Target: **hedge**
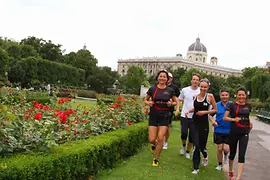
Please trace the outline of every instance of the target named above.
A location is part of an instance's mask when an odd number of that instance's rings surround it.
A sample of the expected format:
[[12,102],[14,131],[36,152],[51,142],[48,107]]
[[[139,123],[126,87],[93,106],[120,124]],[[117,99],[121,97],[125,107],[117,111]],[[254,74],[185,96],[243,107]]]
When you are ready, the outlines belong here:
[[15,155],[11,157],[3,158],[0,161],[0,179],[12,180],[51,179],[55,179],[59,180],[64,179],[66,180],[71,179],[87,179],[88,177],[96,175],[100,170],[114,167],[121,159],[129,157],[135,154],[142,145],[147,142],[147,126],[146,122],[135,124],[125,129],[118,130],[97,136],[94,136],[88,139],[73,142],[69,142],[60,146],[54,148],[51,153],[43,154],[39,154]]
[[54,84],[58,83],[60,81],[61,85],[65,85],[82,86],[84,85],[85,77],[85,70],[77,68],[74,67],[66,64],[50,61],[39,58],[33,57],[28,57],[17,62],[16,66],[18,66],[20,70],[16,69],[12,69],[16,67],[15,66],[11,67],[12,70],[9,74],[9,79],[13,82],[21,82],[22,86],[29,86],[30,84],[34,85],[35,84],[40,84],[44,82],[46,82]]

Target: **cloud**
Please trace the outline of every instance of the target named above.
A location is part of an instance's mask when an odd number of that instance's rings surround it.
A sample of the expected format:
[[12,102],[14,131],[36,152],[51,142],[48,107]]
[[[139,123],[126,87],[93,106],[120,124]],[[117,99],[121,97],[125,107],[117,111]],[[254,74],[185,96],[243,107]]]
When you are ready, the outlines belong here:
[[26,0],[22,1],[16,0],[1,0],[1,7],[0,16],[5,17],[2,21],[3,25],[0,30],[1,35],[19,40],[28,36],[35,36],[46,39],[51,40],[56,43],[62,44],[64,49],[68,52],[80,49],[86,43],[87,47],[97,58],[101,66],[107,65],[116,69],[118,58],[130,58],[146,56],[175,56],[178,52],[185,56],[189,45],[193,43],[199,34],[201,41],[207,48],[209,57],[214,56],[218,57],[220,65],[235,68],[265,64],[269,58],[267,45],[270,39],[269,33],[270,29],[267,24],[270,14],[267,8],[267,0],[247,1],[242,0],[234,1],[230,0],[221,2],[212,0],[199,1],[201,0],[186,1],[170,0],[165,1],[157,0],[149,0],[145,1],[141,0],[117,0],[113,1],[107,0],[59,0],[55,1],[51,0]]

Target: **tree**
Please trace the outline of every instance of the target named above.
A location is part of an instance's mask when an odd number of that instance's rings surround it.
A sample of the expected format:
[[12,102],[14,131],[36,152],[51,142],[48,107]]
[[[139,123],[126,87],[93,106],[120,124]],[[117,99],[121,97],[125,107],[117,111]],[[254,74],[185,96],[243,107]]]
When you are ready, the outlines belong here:
[[8,69],[8,65],[9,59],[8,55],[6,51],[0,47],[0,77],[2,80],[6,79],[6,73]]
[[143,82],[147,80],[147,76],[142,67],[136,66],[131,66],[129,69],[125,78],[125,85],[127,92],[127,93],[138,94],[140,93],[140,88]]
[[[76,58],[72,59],[71,60],[73,66],[79,68],[84,69],[86,74],[87,79],[89,75],[93,75],[94,74],[93,71],[97,66],[98,61],[97,60],[91,53],[90,51],[85,49],[80,49],[76,54]],[[73,54],[72,54],[73,57],[75,55]],[[70,56],[68,57],[71,57],[71,54]]]
[[173,80],[176,85],[180,88],[181,87],[183,87],[181,82],[180,79],[185,73],[187,71],[183,68],[178,68],[174,70],[169,71],[171,72],[173,76]]

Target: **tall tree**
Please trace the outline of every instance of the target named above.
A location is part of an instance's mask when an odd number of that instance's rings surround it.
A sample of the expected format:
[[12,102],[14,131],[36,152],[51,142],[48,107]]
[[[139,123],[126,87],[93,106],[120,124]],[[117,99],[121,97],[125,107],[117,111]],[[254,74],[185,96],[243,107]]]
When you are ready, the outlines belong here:
[[0,47],[0,81],[3,80],[3,81],[7,79],[6,74],[6,73],[8,69],[8,65],[9,59],[8,55],[6,51]]
[[141,93],[140,92],[140,88],[143,82],[147,80],[147,76],[143,68],[138,66],[131,66],[129,69],[125,78],[125,83],[126,89],[128,93],[137,94]]

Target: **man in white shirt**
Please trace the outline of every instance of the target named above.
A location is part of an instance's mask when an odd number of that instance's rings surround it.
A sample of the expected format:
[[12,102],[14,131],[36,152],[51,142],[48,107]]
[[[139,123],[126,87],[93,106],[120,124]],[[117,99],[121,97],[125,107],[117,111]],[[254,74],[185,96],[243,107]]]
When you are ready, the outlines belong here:
[[[192,74],[191,86],[190,86],[183,88],[179,97],[180,102],[182,102],[184,101],[182,108],[181,117],[180,116],[181,122],[181,133],[182,147],[180,150],[180,154],[183,155],[186,153],[186,158],[190,159],[190,153],[192,146],[192,140],[190,128],[191,128],[192,119],[193,113],[189,113],[189,115],[187,119],[185,116],[186,112],[191,109],[193,108],[194,96],[195,96],[200,93],[200,88],[197,86],[199,86],[200,76],[199,74]],[[189,140],[187,148],[186,147],[186,143],[187,137]]]

